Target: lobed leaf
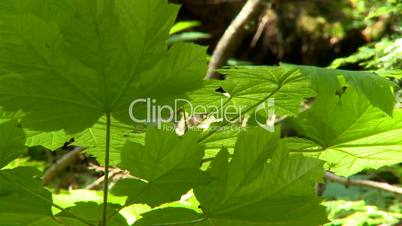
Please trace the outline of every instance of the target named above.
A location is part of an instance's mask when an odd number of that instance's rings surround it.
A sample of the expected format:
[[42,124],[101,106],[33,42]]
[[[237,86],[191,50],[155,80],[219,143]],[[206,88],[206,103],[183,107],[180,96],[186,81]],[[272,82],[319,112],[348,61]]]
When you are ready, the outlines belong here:
[[271,134],[260,128],[256,128],[246,132],[242,132],[238,139],[232,160],[228,163],[229,155],[226,150],[222,150],[212,162],[208,172],[219,179],[205,186],[200,186],[195,189],[195,194],[201,205],[202,209],[208,218],[208,225],[317,225],[325,222],[325,210],[320,204],[320,199],[314,196],[314,184],[322,178],[323,174],[321,162],[314,159],[306,158],[299,155],[289,155],[285,146],[279,139],[278,134]]
[[[247,114],[253,114],[257,107],[270,99],[274,99],[275,103],[274,107],[276,115],[297,115],[300,111],[300,106],[304,99],[315,95],[313,90],[309,88],[310,86],[309,82],[301,73],[294,69],[287,69],[280,67],[256,66],[239,66],[231,68],[218,71],[226,75],[227,79],[223,81],[207,81],[203,88],[195,91],[191,94],[192,106],[205,106],[211,113],[218,109],[217,114],[221,115],[225,111],[230,113],[233,109],[224,110],[224,107],[233,106],[241,110],[241,115]],[[216,91],[220,88],[224,89],[224,93]],[[212,109],[211,106],[217,106]]]
[[152,206],[156,206],[166,202],[174,201],[179,199],[181,195],[190,190],[194,185],[207,183],[210,179],[204,172],[200,170],[201,161],[204,154],[203,146],[197,144],[198,135],[195,133],[188,133],[179,138],[176,134],[151,128],[147,133],[145,139],[145,146],[132,142],[128,142],[122,150],[120,167],[129,171],[134,178],[128,178],[120,180],[113,188],[112,193],[119,196],[128,196],[126,206],[134,203],[144,203]]
[[[166,0],[123,0],[119,1],[105,0],[15,1],[7,1],[1,3],[3,7],[0,11],[0,64],[2,69],[0,76],[0,104],[5,111],[12,112],[22,109],[25,113],[22,122],[23,127],[36,131],[45,131],[53,134],[36,134],[39,141],[53,142],[54,132],[63,128],[69,134],[76,134],[89,129],[80,135],[83,144],[91,143],[101,147],[105,143],[105,133],[101,133],[99,124],[95,125],[106,114],[111,114],[114,118],[127,124],[132,124],[128,112],[131,101],[140,98],[156,98],[159,104],[173,105],[174,98],[184,97],[185,93],[201,86],[206,68],[205,48],[191,44],[178,43],[168,49],[165,42],[169,36],[169,31],[174,22],[179,6],[168,4]],[[123,138],[112,132],[112,156],[116,160],[116,150],[122,143]],[[133,109],[136,116],[145,116],[146,104],[142,103]],[[97,148],[91,152],[99,157],[101,153]],[[39,143],[32,138],[29,142]],[[92,137],[90,129],[95,135]]]
[[[326,95],[330,98],[337,93],[338,90],[345,85],[351,86],[352,87],[367,98],[373,106],[377,107],[386,113],[392,115],[395,103],[394,95],[391,89],[395,84],[373,72],[367,71],[355,71],[335,69],[323,68],[312,66],[293,65],[287,64],[281,64],[285,67],[292,68],[297,68],[310,79],[313,87],[320,95]],[[342,84],[345,80],[347,84]]]
[[383,166],[395,164],[402,161],[402,110],[395,110],[393,118],[372,105],[364,96],[359,95],[356,90],[348,89],[344,95],[340,98],[334,96],[332,99],[322,98],[317,100],[312,109],[298,117],[296,123],[298,132],[306,139],[294,138],[286,139],[291,143],[292,149],[299,151],[304,151],[321,159],[327,161],[327,168],[342,176],[348,176],[356,173],[368,168],[372,168],[376,169]]

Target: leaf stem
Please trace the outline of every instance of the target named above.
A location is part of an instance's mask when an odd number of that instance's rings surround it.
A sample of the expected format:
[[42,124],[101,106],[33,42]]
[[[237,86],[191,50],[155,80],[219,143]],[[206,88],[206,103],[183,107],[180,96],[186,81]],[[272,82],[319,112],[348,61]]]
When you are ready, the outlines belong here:
[[108,202],[109,182],[109,165],[110,145],[110,136],[111,116],[109,111],[107,114],[106,112],[106,136],[105,155],[105,167],[104,178],[103,198],[103,207],[102,220],[100,225],[102,226],[106,226],[107,218],[107,208]]

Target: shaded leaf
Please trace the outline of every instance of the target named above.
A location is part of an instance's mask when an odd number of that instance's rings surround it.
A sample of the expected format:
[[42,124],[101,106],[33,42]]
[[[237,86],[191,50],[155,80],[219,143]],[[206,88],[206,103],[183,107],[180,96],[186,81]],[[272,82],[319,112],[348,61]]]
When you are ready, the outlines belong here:
[[[60,220],[64,226],[88,226],[88,224],[83,223],[83,222],[71,217],[70,213],[81,218],[94,225],[98,225],[101,215],[102,217],[102,212],[103,206],[99,204],[92,202],[78,202],[75,206],[67,208],[66,210],[56,215],[56,219]],[[107,218],[111,218],[106,225],[113,226],[129,226],[124,218],[124,217],[119,214],[115,214],[120,208],[120,206],[116,204],[108,204],[108,209],[109,209]]]
[[[73,134],[67,134],[62,130],[48,132],[34,131],[28,129],[24,129],[27,134],[27,139],[26,146],[33,146],[40,145],[51,150],[55,150],[63,146],[65,142],[69,141],[73,138],[74,142],[71,144],[86,147],[86,152],[96,157],[97,161],[102,163],[104,160],[104,154],[106,142],[105,138],[106,124],[106,117],[102,117],[90,128],[88,128],[79,133]],[[112,119],[110,130],[111,130],[110,143],[111,144],[110,151],[110,163],[113,165],[117,165],[120,161],[120,149],[124,146],[127,141],[134,141],[139,143],[143,143],[145,134],[141,130],[137,130],[133,125],[121,123],[114,119]]]
[[27,167],[20,167],[9,170],[0,170],[0,219],[1,225],[8,226],[24,226],[47,217],[52,217],[52,213],[51,209],[52,201],[51,193],[45,189],[43,187],[40,180],[34,177],[40,173],[35,168]]
[[139,226],[162,225],[173,225],[182,226],[204,222],[203,221],[207,219],[202,214],[198,213],[193,210],[185,208],[167,207],[168,208],[156,209],[142,214],[142,218],[135,222],[134,226]]
[[[33,130],[48,131],[63,129],[70,133],[76,133],[92,126],[105,114],[111,114],[120,121],[129,122],[128,108],[131,101],[137,98],[157,98],[160,104],[172,104],[174,98],[185,96],[186,92],[201,86],[206,67],[205,48],[190,44],[177,44],[168,49],[165,42],[169,36],[169,30],[175,19],[179,7],[162,0],[117,1],[109,0],[69,0],[53,1],[39,0],[18,4],[8,1],[7,6],[0,11],[0,64],[4,69],[0,77],[0,103],[6,111],[16,111],[21,108],[26,114],[22,122],[23,126]],[[145,108],[145,103],[134,110],[136,114],[143,115]]]
[[200,186],[195,189],[195,195],[200,202],[202,209],[208,217],[209,225],[293,225],[318,225],[326,222],[325,211],[320,204],[320,199],[314,196],[314,184],[322,179],[323,174],[322,163],[314,159],[307,158],[300,155],[289,155],[285,146],[279,139],[278,134],[271,134],[260,128],[256,128],[246,132],[242,132],[237,141],[233,158],[229,163],[229,155],[225,149],[214,159],[210,166],[209,173],[219,179],[206,186]]
[[17,127],[17,123],[14,121],[9,121],[0,124],[0,169],[7,165],[8,163],[17,158],[24,149],[25,138],[25,134],[21,128]]

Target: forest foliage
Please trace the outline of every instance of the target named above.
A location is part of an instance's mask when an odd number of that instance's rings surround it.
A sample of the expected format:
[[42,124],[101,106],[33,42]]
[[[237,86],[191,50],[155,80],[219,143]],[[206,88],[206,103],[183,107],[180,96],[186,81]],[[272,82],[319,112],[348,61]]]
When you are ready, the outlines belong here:
[[[329,215],[325,208],[332,203],[323,203],[324,197],[317,195],[316,185],[324,182],[325,171],[330,171],[340,176],[352,176],[362,171],[400,164],[402,160],[402,114],[398,97],[400,77],[400,37],[392,36],[362,48],[354,55],[335,61],[331,68],[289,64],[274,66],[237,66],[222,68],[218,72],[226,76],[225,80],[203,80],[207,70],[207,48],[193,43],[169,41],[173,34],[195,25],[172,29],[180,7],[163,0],[1,0],[0,8],[0,226],[84,226],[163,225],[270,226],[277,225],[302,226],[321,225],[329,222],[328,218],[339,214],[335,207]],[[83,147],[85,152],[97,161],[104,172],[104,186],[100,195],[89,191],[75,191],[64,201],[54,188],[44,186],[40,179],[44,172],[31,164],[17,162],[38,147],[59,151],[66,148]],[[177,99],[185,99],[198,106],[207,108],[203,122],[211,119],[210,115],[219,115],[230,105],[244,110],[229,120],[212,121],[207,128],[201,128],[196,124],[185,124],[183,135],[178,135],[173,124],[156,119],[144,124],[133,123],[128,112],[131,101],[143,98],[155,99],[161,105],[174,106]],[[358,63],[368,71],[334,69],[347,63]],[[393,7],[381,8],[367,17],[373,19],[385,13],[398,13]],[[109,185],[110,169],[121,169],[123,176]],[[189,113],[190,105],[182,104],[180,108],[183,121],[188,117],[198,117]],[[137,117],[147,116],[147,106],[144,102],[134,110]],[[265,106],[273,98],[274,121]],[[274,132],[259,124],[263,121],[273,126]],[[172,131],[158,129],[161,124]],[[207,107],[216,105],[221,107],[215,110]],[[402,217],[395,214],[390,221]],[[142,208],[140,217],[135,208]],[[370,53],[362,57],[362,50]]]

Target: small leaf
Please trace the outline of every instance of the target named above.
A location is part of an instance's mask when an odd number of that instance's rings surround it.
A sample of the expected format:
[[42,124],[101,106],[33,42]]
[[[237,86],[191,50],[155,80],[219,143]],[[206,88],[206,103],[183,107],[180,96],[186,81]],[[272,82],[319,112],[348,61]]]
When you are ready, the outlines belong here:
[[183,137],[179,137],[174,133],[159,130],[152,128],[146,133],[145,146],[136,143],[128,142],[122,150],[120,167],[129,171],[131,175],[139,179],[124,179],[117,182],[112,191],[115,194],[121,196],[128,196],[126,204],[143,203],[154,206],[167,202],[178,200],[180,196],[192,188],[193,185],[205,183],[209,181],[209,177],[204,172],[200,170],[201,160],[204,154],[203,147],[197,143],[198,134],[190,132],[185,134]]
[[201,24],[201,22],[197,21],[179,21],[181,22],[177,22],[170,30],[169,34],[171,35],[185,30],[188,29],[202,25]]
[[384,78],[377,75],[376,73],[368,71],[354,71],[334,69],[323,68],[312,66],[293,65],[287,64],[281,64],[284,66],[290,68],[297,68],[310,79],[314,89],[321,95],[326,95],[330,97],[336,94],[337,90],[344,84],[339,83],[339,78],[342,77],[346,80],[347,84],[352,87],[367,98],[373,106],[378,107],[386,113],[392,115],[393,110],[395,103],[395,99],[391,89],[394,85],[393,83]]

